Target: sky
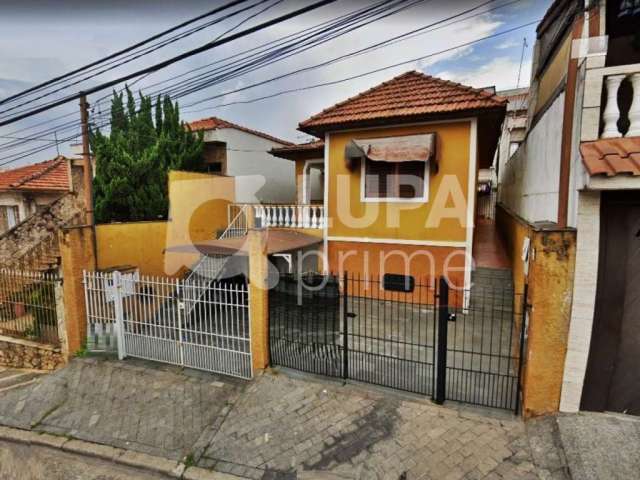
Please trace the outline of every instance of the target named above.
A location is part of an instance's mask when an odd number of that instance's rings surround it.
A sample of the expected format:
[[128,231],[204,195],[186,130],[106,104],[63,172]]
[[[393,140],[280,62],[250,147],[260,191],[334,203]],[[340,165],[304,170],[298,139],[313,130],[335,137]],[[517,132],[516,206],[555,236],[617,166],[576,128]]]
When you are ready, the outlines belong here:
[[[179,99],[183,119],[190,120],[215,116],[295,142],[307,141],[311,137],[296,130],[299,122],[328,107],[404,72],[414,70],[480,88],[493,86],[499,90],[529,85],[537,19],[541,19],[552,0],[408,0],[404,10],[301,53]],[[109,0],[3,0],[0,18],[0,99],[86,64],[212,9],[229,1],[193,0]],[[57,147],[52,146],[54,138],[63,139],[79,135],[79,128],[73,124],[79,117],[77,100],[55,109],[0,128],[0,169],[51,159],[58,153],[69,154],[70,139]],[[173,77],[315,25],[374,3],[376,0],[339,0],[333,3],[285,22],[189,58],[138,80],[132,87],[147,93],[177,82]],[[232,28],[234,33],[309,4],[315,0],[267,0],[251,10],[233,17],[113,70],[36,102],[54,99],[143,68],[209,42]],[[480,7],[463,16],[453,19],[432,30],[374,51],[240,92],[229,93],[254,83],[326,61],[475,8]],[[108,108],[108,101],[96,102],[111,91],[92,94],[89,99],[94,114]],[[255,101],[260,98],[289,90],[355,77],[359,78]],[[461,45],[533,22],[525,28],[466,46]],[[0,119],[11,115],[2,111],[14,104],[0,105]],[[41,137],[21,144],[18,139]],[[252,18],[246,16],[270,7]],[[46,128],[57,132],[39,133]],[[172,80],[154,87],[163,80]]]

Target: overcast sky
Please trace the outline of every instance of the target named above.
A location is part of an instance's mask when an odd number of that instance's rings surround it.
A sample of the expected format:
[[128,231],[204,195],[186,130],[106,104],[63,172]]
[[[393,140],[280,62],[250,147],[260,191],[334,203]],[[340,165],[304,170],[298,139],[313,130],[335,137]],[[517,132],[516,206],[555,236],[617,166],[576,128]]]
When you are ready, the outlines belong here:
[[[411,69],[478,87],[494,86],[500,90],[516,87],[524,37],[527,41],[519,86],[529,85],[532,48],[535,41],[535,25],[495,38],[333,85],[282,95],[253,103],[219,106],[231,102],[251,100],[278,92],[342,79],[431,54],[540,19],[551,0],[496,0],[470,13],[473,17],[369,53],[242,92],[229,94],[188,107],[192,103],[297,69],[316,64],[432,23],[483,4],[487,0],[423,0],[411,8],[287,59],[180,99],[184,120],[216,116],[293,141],[303,141],[309,137],[296,131],[297,123],[320,110]],[[226,2],[206,0],[92,0],[2,0],[0,11],[0,99],[111,53]],[[284,23],[190,58],[140,80],[134,88],[142,88],[247,49],[315,25],[374,2],[370,1],[340,0],[334,3]],[[212,40],[245,18],[247,13],[209,28],[83,84],[87,86],[117,77],[163,60]],[[77,129],[63,130],[65,123],[76,120],[77,102],[0,129],[0,137],[28,137],[43,129],[59,124],[58,139],[76,134]],[[51,140],[52,134],[43,139],[7,149],[8,138],[0,138],[0,168],[52,158],[57,153],[55,148],[32,154],[27,153]],[[299,7],[313,0],[270,0],[250,12],[275,4],[267,11],[237,28],[236,32]],[[71,115],[41,127],[26,128],[66,114]],[[109,92],[90,96],[91,104]],[[60,154],[69,153],[67,144],[60,146]],[[2,166],[17,156],[24,158]],[[62,93],[76,92],[79,85]],[[477,15],[489,9],[496,9],[488,13]]]

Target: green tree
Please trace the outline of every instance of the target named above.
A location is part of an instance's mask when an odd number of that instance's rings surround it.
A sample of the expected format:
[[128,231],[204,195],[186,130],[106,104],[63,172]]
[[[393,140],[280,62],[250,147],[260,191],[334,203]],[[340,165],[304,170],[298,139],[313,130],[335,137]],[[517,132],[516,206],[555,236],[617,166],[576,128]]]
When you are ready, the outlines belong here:
[[202,160],[203,150],[203,133],[194,134],[180,119],[178,104],[166,96],[157,98],[154,106],[151,98],[140,93],[138,106],[131,91],[126,87],[126,100],[123,93],[114,92],[111,105],[111,129],[107,136],[98,129],[91,132],[91,147],[96,159],[96,172],[94,182],[95,219],[98,223],[166,219],[168,214],[168,170],[204,171],[205,166]]

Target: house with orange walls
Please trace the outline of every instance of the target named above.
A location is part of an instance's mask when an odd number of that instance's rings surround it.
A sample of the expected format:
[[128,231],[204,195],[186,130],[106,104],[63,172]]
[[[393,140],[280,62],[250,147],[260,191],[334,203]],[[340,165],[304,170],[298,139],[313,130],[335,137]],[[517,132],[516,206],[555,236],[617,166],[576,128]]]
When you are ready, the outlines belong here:
[[326,109],[300,123],[298,129],[320,139],[304,144],[271,149],[272,155],[296,161],[297,204],[323,214],[316,224],[323,229],[325,269],[334,272],[348,271],[353,274],[365,276],[392,274],[422,278],[434,278],[446,273],[452,283],[469,285],[472,265],[478,170],[492,164],[507,103],[491,90],[476,89],[414,71],[410,71]]

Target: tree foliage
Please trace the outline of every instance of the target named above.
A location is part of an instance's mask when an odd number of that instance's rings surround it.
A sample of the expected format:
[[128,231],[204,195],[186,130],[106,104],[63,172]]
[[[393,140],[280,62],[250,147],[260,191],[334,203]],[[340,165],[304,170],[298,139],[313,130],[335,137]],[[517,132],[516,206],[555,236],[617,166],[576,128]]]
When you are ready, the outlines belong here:
[[151,98],[140,93],[138,106],[131,91],[127,87],[126,94],[114,92],[111,107],[111,129],[108,135],[103,134],[99,129],[91,132],[91,147],[96,159],[96,172],[94,182],[94,205],[96,222],[103,223],[118,221],[133,221],[166,219],[168,214],[168,170],[202,171],[204,167],[203,158],[203,133],[193,134],[180,119],[178,103],[173,103],[168,96],[156,98],[155,107]]

